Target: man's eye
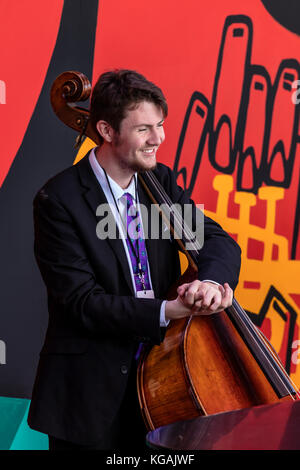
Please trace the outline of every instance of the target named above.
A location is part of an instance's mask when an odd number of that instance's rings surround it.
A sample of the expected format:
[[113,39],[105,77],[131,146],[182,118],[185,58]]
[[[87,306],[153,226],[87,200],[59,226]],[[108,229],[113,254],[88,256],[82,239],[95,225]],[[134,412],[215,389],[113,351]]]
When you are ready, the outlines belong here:
[[146,128],[142,128],[138,129],[139,132],[143,132],[147,130]]

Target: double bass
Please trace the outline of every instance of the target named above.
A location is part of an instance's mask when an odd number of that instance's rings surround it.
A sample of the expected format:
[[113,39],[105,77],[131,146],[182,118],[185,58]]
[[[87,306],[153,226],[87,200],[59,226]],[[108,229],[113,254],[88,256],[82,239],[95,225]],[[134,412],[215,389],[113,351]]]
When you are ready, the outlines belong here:
[[[172,320],[167,329],[162,345],[144,348],[139,364],[137,378],[137,386],[140,405],[144,420],[150,431],[177,421],[265,404],[275,403],[284,400],[299,400],[300,393],[290,379],[273,347],[251,320],[235,298],[233,298],[232,306],[221,312],[210,315],[192,316],[178,320]],[[91,86],[86,76],[79,72],[69,71],[58,76],[51,87],[51,103],[55,113],[61,121],[78,132],[77,147],[86,135],[98,145],[98,138],[89,121],[89,111],[74,104],[89,99]],[[185,249],[185,242],[192,243],[193,236],[183,222],[180,213],[175,210],[168,195],[151,170],[137,176],[152,202],[168,213],[161,212],[161,216],[171,223],[170,229],[180,249],[186,256],[188,263],[186,270],[167,294],[168,301],[177,297],[176,289],[178,285],[197,279],[197,268],[196,261],[199,248],[195,245],[190,251]],[[182,236],[178,236],[179,229]]]

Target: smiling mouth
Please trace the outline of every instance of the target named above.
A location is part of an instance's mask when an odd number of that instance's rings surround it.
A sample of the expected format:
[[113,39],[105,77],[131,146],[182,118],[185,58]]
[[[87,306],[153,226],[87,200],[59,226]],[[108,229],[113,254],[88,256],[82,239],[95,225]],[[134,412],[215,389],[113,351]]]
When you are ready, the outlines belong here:
[[147,154],[151,154],[156,153],[157,148],[156,150],[156,148],[152,148],[150,149],[143,149],[142,152]]

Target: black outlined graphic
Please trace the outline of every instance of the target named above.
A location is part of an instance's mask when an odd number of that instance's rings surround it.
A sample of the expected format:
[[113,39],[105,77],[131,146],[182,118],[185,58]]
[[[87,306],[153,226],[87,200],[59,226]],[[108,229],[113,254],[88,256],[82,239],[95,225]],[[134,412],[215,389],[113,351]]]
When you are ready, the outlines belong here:
[[[215,213],[207,211],[208,215],[225,223],[229,232],[237,235],[239,242],[254,235],[253,240],[263,242],[263,260],[255,259],[258,271],[247,270],[241,274],[247,284],[246,293],[253,299],[253,289],[260,291],[262,282],[269,291],[257,312],[246,310],[254,323],[263,329],[276,323],[276,341],[281,358],[288,373],[292,373],[292,344],[298,333],[297,312],[289,300],[289,291],[276,285],[266,285],[266,277],[273,263],[277,263],[276,257],[272,260],[272,251],[275,247],[273,235],[281,246],[277,260],[284,264],[296,259],[296,251],[299,232],[300,210],[300,180],[296,164],[297,145],[300,141],[298,132],[299,120],[299,106],[292,98],[295,91],[291,84],[300,77],[300,63],[294,58],[283,58],[272,76],[264,65],[252,63],[253,24],[250,18],[242,15],[227,16],[224,26],[210,100],[199,90],[192,93],[183,122],[174,163],[174,170],[180,183],[191,195],[205,177],[205,170],[201,175],[201,165],[207,169],[207,162],[203,158],[208,158],[210,166],[218,173],[212,182],[213,187],[219,194]],[[293,188],[299,186],[295,198],[293,234],[289,251],[287,239],[275,232],[276,211],[275,202],[284,198],[284,189],[289,189],[293,182]],[[266,222],[264,228],[251,224],[250,209],[257,204],[257,198],[266,201]],[[239,205],[239,220],[228,216],[229,194],[235,190],[234,202]],[[250,259],[247,253],[247,243],[242,244],[246,264]],[[244,233],[235,225],[240,220]],[[253,282],[251,290],[247,281]]]
[[[292,83],[300,78],[300,63],[295,59],[285,59],[280,62],[275,78],[272,82],[269,72],[264,66],[251,63],[253,28],[251,19],[243,14],[226,17],[223,31],[214,81],[211,103],[199,90],[193,93],[189,102],[180,135],[174,163],[174,172],[182,178],[184,187],[192,194],[200,167],[204,149],[207,143],[209,161],[214,169],[225,174],[236,174],[236,190],[257,193],[259,188],[263,185],[289,188],[293,177],[298,178],[294,171],[296,148],[299,141],[298,129],[299,121],[299,105],[293,103],[292,96],[295,91],[292,87]],[[294,230],[291,252],[292,257],[296,257],[296,250],[300,213],[299,200],[295,207]],[[195,128],[197,122],[199,138],[195,139]],[[257,130],[253,142],[253,128]],[[284,116],[284,126],[282,126],[282,116]],[[252,128],[252,138],[248,130]]]
[[297,314],[293,307],[287,301],[284,297],[274,286],[271,286],[257,315],[248,311],[247,312],[255,325],[261,328],[268,314],[269,315],[279,315],[279,316],[284,324],[283,332],[282,336],[287,336],[287,338],[285,350],[281,356],[284,356],[284,366],[287,372],[290,373],[292,364],[291,365],[292,345],[295,334],[295,330]]

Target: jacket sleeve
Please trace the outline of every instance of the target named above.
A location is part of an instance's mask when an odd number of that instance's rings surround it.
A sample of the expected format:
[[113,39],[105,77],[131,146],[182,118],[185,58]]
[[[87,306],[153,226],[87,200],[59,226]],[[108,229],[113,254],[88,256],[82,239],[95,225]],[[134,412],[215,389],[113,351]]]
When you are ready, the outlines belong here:
[[98,283],[74,221],[71,216],[60,201],[42,189],[34,199],[34,230],[35,234],[34,251],[37,263],[48,292],[48,301],[51,306],[52,315],[59,316],[54,323],[68,324],[75,329],[84,329],[93,335],[116,335],[131,338],[149,340],[157,344],[161,343],[163,330],[159,327],[160,307],[163,300],[155,299],[138,299],[133,296],[107,294],[102,286]]
[[[211,280],[223,284],[227,281],[233,290],[236,288],[239,277],[241,261],[241,249],[232,237],[224,231],[220,225],[210,218],[204,215],[203,219],[203,245],[196,255],[198,270],[198,280]],[[157,175],[173,203],[179,203],[183,208],[182,212],[184,215],[184,204],[191,205],[192,209],[192,221],[193,225],[192,229],[195,233],[195,225],[197,220],[195,212],[199,210],[193,201],[183,189],[177,185],[176,179],[174,174],[169,168],[164,165],[160,164],[158,168]]]

